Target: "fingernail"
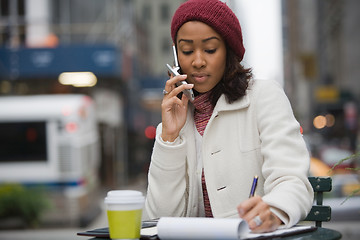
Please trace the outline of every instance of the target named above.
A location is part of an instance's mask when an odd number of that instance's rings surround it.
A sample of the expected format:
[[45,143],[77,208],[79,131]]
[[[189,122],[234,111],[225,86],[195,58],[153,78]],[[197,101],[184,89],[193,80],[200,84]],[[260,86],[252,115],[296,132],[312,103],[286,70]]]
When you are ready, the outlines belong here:
[[193,84],[187,84],[188,86],[193,87],[195,85]]
[[244,214],[244,210],[243,209],[239,209],[238,211],[241,218]]
[[187,75],[186,74],[182,74],[181,77],[183,78],[187,78]]

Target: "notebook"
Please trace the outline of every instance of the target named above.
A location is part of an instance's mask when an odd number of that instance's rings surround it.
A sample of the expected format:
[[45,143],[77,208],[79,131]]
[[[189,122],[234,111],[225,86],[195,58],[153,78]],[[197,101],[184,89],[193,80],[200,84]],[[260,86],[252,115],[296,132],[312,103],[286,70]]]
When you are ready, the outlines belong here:
[[[170,239],[189,239],[198,240],[202,239],[213,240],[221,239],[222,240],[226,239],[231,240],[270,239],[276,237],[283,237],[308,232],[315,231],[317,227],[305,225],[297,225],[290,228],[281,228],[269,233],[254,233],[250,231],[246,222],[239,218],[234,218],[230,219],[226,218],[193,218],[171,217],[163,217],[158,220],[142,221],[141,240]],[[110,238],[108,228],[100,228],[92,230],[78,233],[76,234],[80,236],[91,236],[99,238]]]

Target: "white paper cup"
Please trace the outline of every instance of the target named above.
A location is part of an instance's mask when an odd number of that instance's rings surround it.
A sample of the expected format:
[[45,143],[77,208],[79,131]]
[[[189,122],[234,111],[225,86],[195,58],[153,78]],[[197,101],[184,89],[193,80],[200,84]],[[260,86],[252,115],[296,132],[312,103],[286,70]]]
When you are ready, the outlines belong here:
[[104,201],[107,213],[109,227],[110,237],[112,239],[139,239],[140,237],[141,223],[142,211],[145,199],[145,198],[141,192],[132,190],[114,190],[108,192],[106,197]]

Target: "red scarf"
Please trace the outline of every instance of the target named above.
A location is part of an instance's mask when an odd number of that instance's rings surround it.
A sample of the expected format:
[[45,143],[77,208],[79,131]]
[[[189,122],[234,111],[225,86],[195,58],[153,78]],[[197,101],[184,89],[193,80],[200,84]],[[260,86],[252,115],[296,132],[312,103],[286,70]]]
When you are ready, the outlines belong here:
[[[195,97],[193,104],[195,108],[194,115],[194,119],[197,131],[199,132],[202,137],[204,132],[204,131],[211,116],[213,112],[213,107],[209,100],[209,96],[212,92],[206,92],[208,93],[201,94]],[[210,203],[207,191],[204,173],[204,168],[202,171],[202,176],[201,180],[202,184],[203,195],[205,214],[206,217],[213,217]]]

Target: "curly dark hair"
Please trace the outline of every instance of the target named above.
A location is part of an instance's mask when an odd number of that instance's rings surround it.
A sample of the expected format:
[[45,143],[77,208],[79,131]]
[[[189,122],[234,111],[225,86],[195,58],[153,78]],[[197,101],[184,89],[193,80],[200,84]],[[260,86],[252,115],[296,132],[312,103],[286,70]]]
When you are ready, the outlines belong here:
[[223,78],[221,80],[212,90],[212,94],[210,96],[210,101],[213,106],[215,106],[217,101],[223,93],[224,94],[228,103],[232,103],[245,95],[247,90],[250,79],[253,77],[251,68],[244,68],[244,66],[240,64],[240,59],[232,50],[232,49],[227,46],[226,53],[227,51],[226,61],[226,65]]

